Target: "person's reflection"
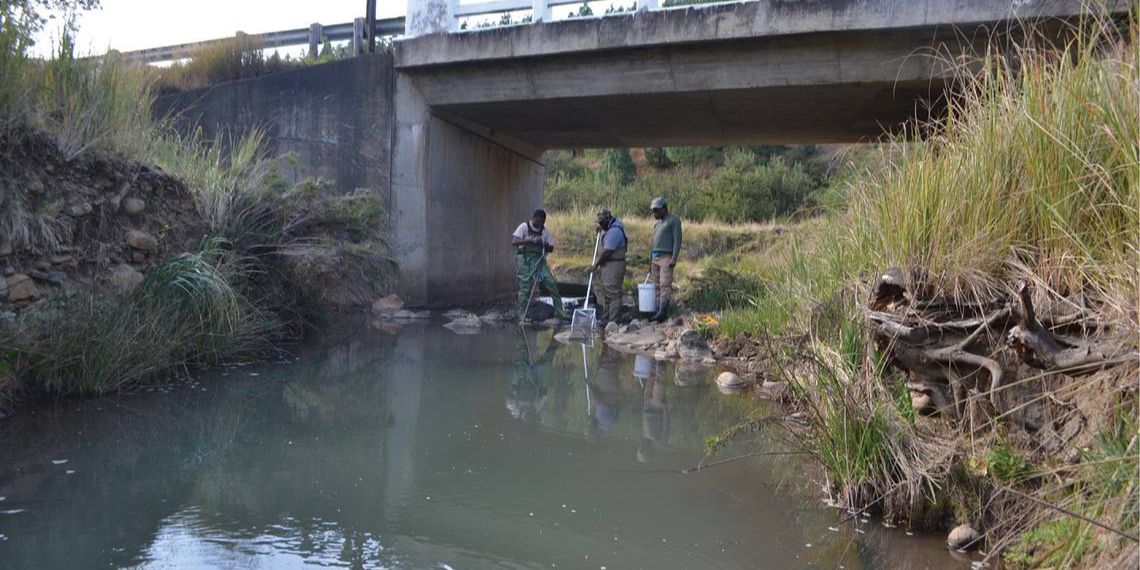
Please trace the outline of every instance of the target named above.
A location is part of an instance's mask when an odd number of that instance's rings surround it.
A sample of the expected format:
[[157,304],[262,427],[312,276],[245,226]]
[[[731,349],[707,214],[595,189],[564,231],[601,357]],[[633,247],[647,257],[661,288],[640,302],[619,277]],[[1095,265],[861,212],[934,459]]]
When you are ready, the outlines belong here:
[[643,380],[642,423],[642,438],[636,453],[637,460],[642,463],[648,463],[653,460],[657,449],[665,447],[668,439],[667,389],[660,363],[653,361],[648,377]]
[[[540,356],[535,354],[538,342],[537,332],[528,331],[522,327],[518,327],[515,358],[513,365],[513,375],[506,399],[506,407],[512,418],[530,422],[537,420],[537,414],[544,408],[547,392],[544,382],[547,370],[551,367],[558,345],[553,339],[550,340],[545,351]],[[533,333],[534,339],[530,339]]]
[[603,345],[601,351],[596,372],[587,380],[589,414],[590,412],[589,434],[591,439],[595,439],[609,432],[613,427],[618,417],[620,405],[620,391],[619,372],[622,356],[618,351]]

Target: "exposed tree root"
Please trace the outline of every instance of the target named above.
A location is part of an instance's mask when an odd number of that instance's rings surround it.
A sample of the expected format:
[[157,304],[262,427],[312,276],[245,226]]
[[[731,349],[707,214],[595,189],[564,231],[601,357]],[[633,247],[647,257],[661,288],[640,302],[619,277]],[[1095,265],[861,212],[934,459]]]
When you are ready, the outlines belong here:
[[1050,330],[1080,326],[1083,331],[1107,332],[1111,327],[1095,319],[1082,295],[1047,302],[1047,328],[1035,310],[1029,285],[1020,282],[1017,293],[1005,300],[973,301],[956,305],[952,299],[918,299],[908,290],[901,269],[889,268],[874,285],[865,319],[870,335],[891,365],[907,373],[909,387],[930,393],[935,402],[953,402],[953,410],[941,409],[959,418],[964,411],[965,392],[972,387],[986,394],[993,409],[1000,409],[998,397],[1008,376],[1017,377],[1018,360],[1000,357],[1008,346],[1022,363],[1041,370],[1080,374],[1138,358],[1135,348],[1116,338],[1085,340],[1056,334]]

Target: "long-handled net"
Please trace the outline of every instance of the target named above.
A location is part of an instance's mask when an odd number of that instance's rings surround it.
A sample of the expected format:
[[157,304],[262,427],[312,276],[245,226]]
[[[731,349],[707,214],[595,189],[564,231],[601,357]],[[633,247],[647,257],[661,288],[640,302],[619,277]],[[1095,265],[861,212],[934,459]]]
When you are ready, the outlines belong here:
[[[588,283],[586,295],[583,307],[575,310],[572,314],[570,336],[573,338],[583,338],[592,336],[593,330],[596,323],[596,309],[590,306],[590,298],[592,290],[592,283],[595,273],[591,271],[588,279]],[[600,232],[596,238],[592,264],[596,262],[598,250],[601,238]]]

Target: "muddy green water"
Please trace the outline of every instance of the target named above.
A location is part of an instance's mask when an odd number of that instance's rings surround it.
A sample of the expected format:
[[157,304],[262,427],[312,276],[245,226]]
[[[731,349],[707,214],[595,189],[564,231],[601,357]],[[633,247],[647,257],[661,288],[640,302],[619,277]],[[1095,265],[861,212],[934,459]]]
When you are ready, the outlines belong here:
[[[948,556],[938,537],[908,536],[872,521],[839,523],[844,514],[821,504],[814,466],[795,456],[756,457],[685,475],[678,472],[700,461],[704,438],[737,421],[756,405],[745,398],[720,395],[711,381],[712,370],[641,361],[597,346],[586,351],[587,382],[581,347],[552,343],[550,331],[524,334],[513,328],[486,329],[480,335],[458,336],[436,324],[384,331],[360,327],[326,337],[288,361],[205,373],[193,383],[138,394],[45,406],[0,423],[0,567],[8,569],[85,568],[585,568],[589,569],[748,568],[969,568]],[[758,449],[785,450],[774,434],[760,433],[733,445],[722,458]]]

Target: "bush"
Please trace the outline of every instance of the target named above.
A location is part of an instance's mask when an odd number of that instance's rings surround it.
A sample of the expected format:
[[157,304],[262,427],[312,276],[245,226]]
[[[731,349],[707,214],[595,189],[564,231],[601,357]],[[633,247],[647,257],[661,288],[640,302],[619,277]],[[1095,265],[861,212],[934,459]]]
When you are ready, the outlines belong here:
[[601,174],[608,180],[623,186],[632,182],[636,176],[636,168],[628,148],[619,148],[617,149],[609,149],[605,152],[602,163]]

